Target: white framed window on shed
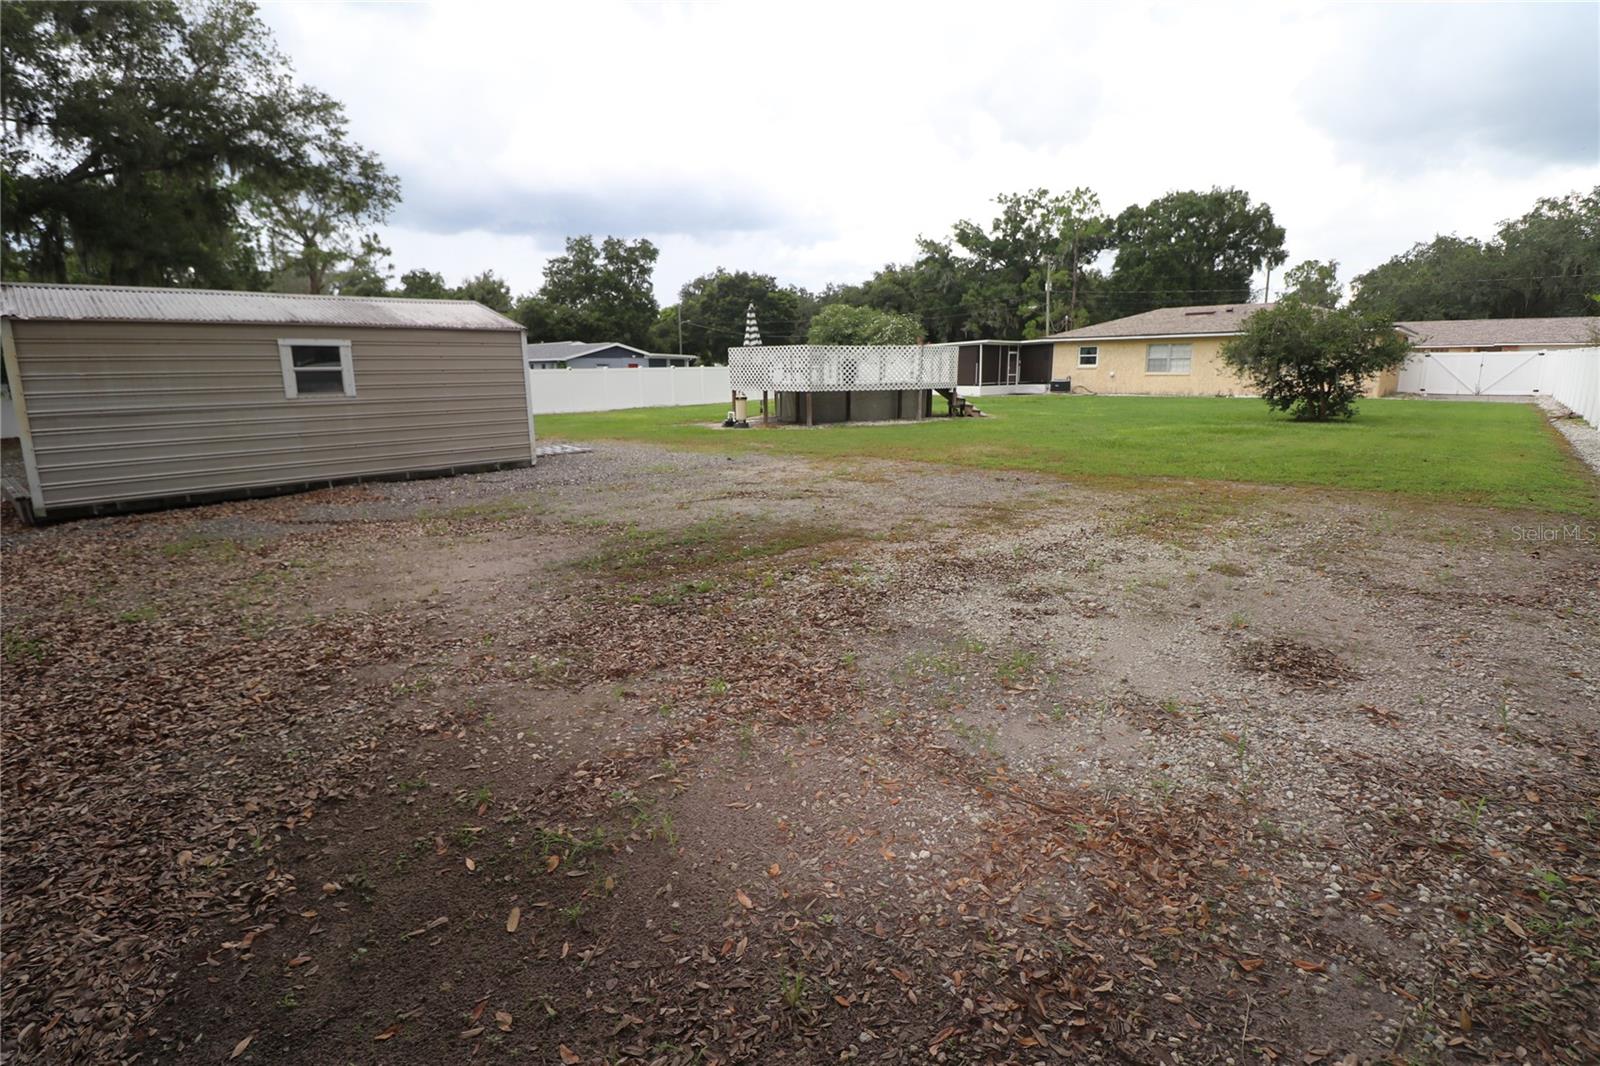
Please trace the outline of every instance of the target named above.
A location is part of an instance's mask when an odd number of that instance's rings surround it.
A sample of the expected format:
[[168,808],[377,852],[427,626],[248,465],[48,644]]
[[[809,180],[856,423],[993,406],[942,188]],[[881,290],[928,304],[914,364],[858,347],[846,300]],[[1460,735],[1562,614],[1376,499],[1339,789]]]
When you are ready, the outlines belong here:
[[306,396],[329,395],[356,396],[356,390],[350,341],[322,339],[279,339],[278,344],[286,398],[293,399]]
[[1187,374],[1191,372],[1192,358],[1192,344],[1151,343],[1147,349],[1146,372],[1154,374]]
[[1082,368],[1093,368],[1098,366],[1098,346],[1080,346],[1077,359],[1077,367]]

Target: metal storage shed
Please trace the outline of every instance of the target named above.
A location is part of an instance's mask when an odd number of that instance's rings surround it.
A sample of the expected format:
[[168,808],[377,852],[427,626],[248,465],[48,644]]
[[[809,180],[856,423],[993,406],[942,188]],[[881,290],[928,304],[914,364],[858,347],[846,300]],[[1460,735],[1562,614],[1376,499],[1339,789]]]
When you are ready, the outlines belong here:
[[0,336],[21,439],[27,483],[4,486],[24,517],[56,518],[290,491],[342,481],[434,475],[533,464],[535,457],[521,325],[473,302],[17,283],[0,285]]

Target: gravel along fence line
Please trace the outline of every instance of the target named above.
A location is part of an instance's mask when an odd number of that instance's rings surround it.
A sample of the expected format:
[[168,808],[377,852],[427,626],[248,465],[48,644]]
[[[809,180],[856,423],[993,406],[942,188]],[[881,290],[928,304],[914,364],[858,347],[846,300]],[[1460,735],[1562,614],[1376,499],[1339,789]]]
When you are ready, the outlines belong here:
[[1553,398],[1545,397],[1540,399],[1539,405],[1547,414],[1555,426],[1568,440],[1576,453],[1596,474],[1600,476],[1600,429],[1591,426]]

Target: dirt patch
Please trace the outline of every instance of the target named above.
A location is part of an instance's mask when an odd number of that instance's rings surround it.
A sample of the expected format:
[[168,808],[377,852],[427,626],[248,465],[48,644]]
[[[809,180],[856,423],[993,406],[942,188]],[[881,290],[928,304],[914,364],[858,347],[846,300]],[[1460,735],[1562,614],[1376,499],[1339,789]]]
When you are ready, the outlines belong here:
[[820,1062],[1593,1061],[1596,1009],[1595,833],[1600,561],[1580,545],[1519,543],[1515,516],[1276,490],[1172,485],[1082,491],[1060,482],[904,464],[686,455],[610,445],[520,471],[71,524],[5,539],[5,1052],[22,1060],[265,1061]]

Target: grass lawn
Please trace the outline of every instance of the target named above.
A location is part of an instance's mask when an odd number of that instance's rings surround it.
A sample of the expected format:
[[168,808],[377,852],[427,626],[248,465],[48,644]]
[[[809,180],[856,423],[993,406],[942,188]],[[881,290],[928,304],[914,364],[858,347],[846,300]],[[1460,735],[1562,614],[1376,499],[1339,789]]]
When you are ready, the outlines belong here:
[[1197,397],[984,396],[980,406],[993,417],[968,420],[934,419],[926,423],[733,431],[705,428],[725,414],[725,405],[538,416],[539,437],[575,441],[613,439],[722,451],[756,451],[833,458],[874,457],[1048,473],[1081,478],[1190,478],[1373,490],[1508,508],[1579,514],[1600,514],[1600,493],[1594,479],[1532,405],[1387,399],[1362,401],[1355,420],[1328,424],[1294,423],[1255,400]]

